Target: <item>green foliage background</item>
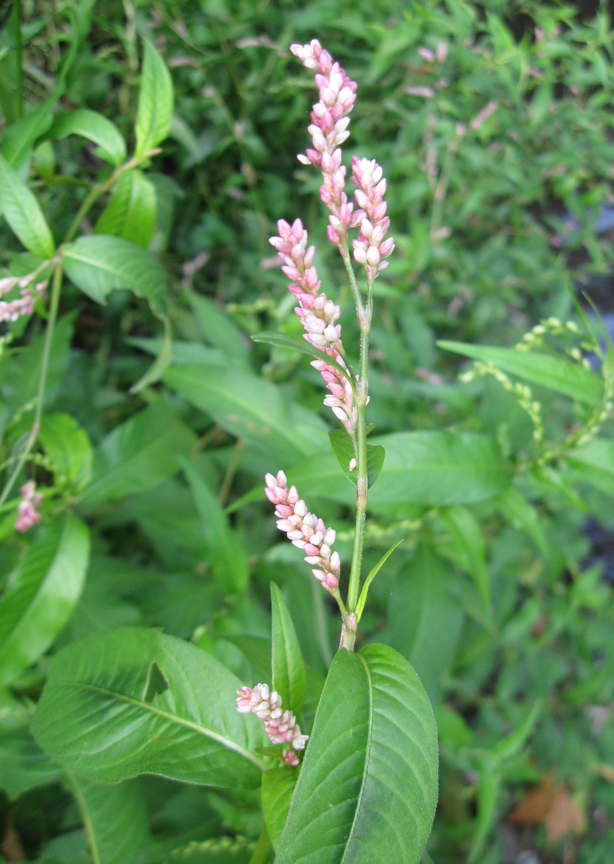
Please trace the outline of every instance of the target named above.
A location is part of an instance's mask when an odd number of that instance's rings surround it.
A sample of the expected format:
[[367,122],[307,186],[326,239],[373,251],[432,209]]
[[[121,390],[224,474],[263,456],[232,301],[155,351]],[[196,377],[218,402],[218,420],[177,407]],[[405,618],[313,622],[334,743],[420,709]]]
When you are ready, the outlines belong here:
[[[369,419],[388,455],[373,493],[366,566],[371,568],[394,541],[407,538],[373,581],[359,641],[390,644],[415,666],[433,703],[440,735],[440,805],[424,862],[516,862],[523,851],[537,850],[544,864],[607,861],[614,839],[613,611],[611,575],[586,527],[589,517],[611,555],[614,459],[608,403],[612,360],[591,375],[581,361],[575,331],[551,322],[527,341],[549,358],[543,370],[529,352],[492,353],[485,346],[509,349],[539,322],[553,318],[581,323],[572,300],[587,285],[601,303],[612,266],[611,234],[595,230],[602,206],[612,197],[612,25],[604,6],[589,14],[562,3],[324,0],[299,7],[290,2],[22,2],[23,81],[17,71],[18,46],[11,9],[6,11],[0,43],[1,154],[0,183],[26,182],[54,236],[19,233],[5,203],[0,232],[0,276],[31,272],[34,255],[51,256],[92,188],[101,193],[64,256],[66,277],[50,354],[40,439],[19,481],[34,477],[45,492],[44,524],[25,536],[14,535],[16,492],[0,511],[0,798],[5,860],[124,862],[249,862],[262,826],[260,793],[186,785],[149,775],[107,787],[72,773],[41,752],[29,730],[55,651],[120,626],[154,627],[195,644],[248,685],[270,678],[270,580],[281,586],[308,669],[302,724],[308,730],[338,636],[338,621],[295,549],[283,543],[261,492],[263,474],[283,468],[313,511],[337,528],[341,559],[350,560],[352,492],[327,441],[333,418],[322,406],[322,386],[303,355],[248,339],[262,329],[300,338],[301,328],[268,241],[279,218],[301,218],[317,245],[316,262],[326,293],[340,298],[345,347],[357,344],[358,331],[336,252],[327,242],[317,174],[295,160],[305,148],[314,84],[287,48],[317,37],[360,86],[345,152],[378,159],[388,180],[388,209],[397,250],[377,283]],[[6,481],[32,426],[46,326],[44,313],[8,324],[0,358],[1,467]],[[509,813],[551,770],[584,818],[584,829],[553,840],[542,825],[513,825]],[[172,123],[161,129],[142,101],[143,37],[152,41],[171,73],[175,96]],[[504,373],[459,381],[464,355],[494,365]],[[105,186],[125,157],[124,144],[144,161]],[[448,46],[444,62],[424,60],[417,48],[441,44]],[[122,134],[96,127],[76,110],[98,112]],[[497,105],[482,125],[470,123],[491,102]],[[155,67],[158,92],[164,91],[165,65]],[[536,403],[545,438],[534,438]],[[433,97],[412,96],[411,87],[431,88]],[[443,351],[436,340],[465,344]]]

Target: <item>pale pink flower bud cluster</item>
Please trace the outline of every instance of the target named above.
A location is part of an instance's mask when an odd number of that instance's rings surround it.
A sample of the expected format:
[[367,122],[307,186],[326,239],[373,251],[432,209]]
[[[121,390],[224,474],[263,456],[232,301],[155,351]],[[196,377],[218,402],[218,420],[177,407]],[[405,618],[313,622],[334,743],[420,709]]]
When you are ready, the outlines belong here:
[[448,54],[448,45],[444,42],[440,41],[437,45],[436,52],[434,52],[429,48],[422,46],[417,49],[419,56],[427,62],[433,63],[436,59],[438,63],[444,63]]
[[305,561],[314,567],[312,573],[330,593],[338,588],[340,572],[340,559],[337,552],[332,552],[331,547],[335,540],[336,531],[326,528],[323,520],[308,512],[305,502],[299,498],[295,485],[287,489],[287,478],[283,471],[279,471],[276,476],[267,473],[265,493],[270,502],[276,505],[275,515],[278,517],[277,528],[286,533],[291,542],[306,553]]
[[320,189],[321,199],[330,212],[327,234],[331,243],[341,248],[346,241],[348,228],[356,224],[353,218],[353,207],[344,191],[345,186],[346,168],[341,164],[342,154],[340,146],[348,137],[349,114],[353,107],[355,99],[356,83],[350,80],[341,66],[332,60],[331,55],[322,48],[318,40],[314,39],[306,45],[293,44],[290,49],[302,62],[306,68],[318,70],[315,79],[319,94],[319,100],[313,107],[310,117],[312,122],[308,129],[312,137],[313,149],[308,149],[305,154],[298,157],[303,164],[312,164],[322,169],[323,183]]
[[29,274],[24,277],[7,277],[0,279],[0,297],[3,297],[11,292],[14,288],[19,287],[20,296],[10,301],[0,300],[0,322],[15,321],[22,315],[32,314],[35,300],[45,289],[48,282],[42,281],[33,286],[34,274]]
[[36,492],[36,485],[34,481],[29,481],[20,488],[22,499],[18,506],[18,515],[15,525],[15,529],[23,534],[42,520],[38,509],[42,503],[43,497],[40,493]]
[[387,205],[383,199],[386,189],[386,181],[381,168],[375,160],[362,159],[352,156],[352,179],[358,187],[354,194],[360,210],[355,215],[360,218],[360,231],[359,238],[353,242],[355,260],[366,268],[370,284],[380,271],[388,266],[386,259],[394,249],[394,238],[384,239],[390,225],[390,221],[386,214]]
[[[266,731],[273,744],[290,744],[294,750],[304,750],[309,736],[301,734],[300,728],[293,713],[288,710],[281,710],[282,700],[278,693],[270,690],[267,684],[259,683],[253,689],[243,685],[237,692],[237,710],[241,713],[254,713],[264,722]],[[283,753],[284,761],[290,765],[298,765],[298,758],[290,751],[284,749]]]
[[486,121],[496,110],[498,106],[498,102],[496,100],[492,100],[483,108],[482,108],[478,114],[474,116],[472,120],[468,124],[470,129],[476,130],[482,126]]
[[[279,220],[278,225],[279,236],[270,238],[270,242],[274,247],[283,263],[282,270],[292,281],[288,288],[300,304],[295,310],[302,322],[305,330],[304,338],[315,347],[325,350],[342,368],[347,368],[341,354],[341,326],[335,323],[340,315],[340,308],[321,291],[316,269],[313,265],[314,246],[307,247],[308,235],[299,218],[290,224],[284,220]],[[331,395],[325,397],[324,404],[332,410],[345,426],[350,435],[354,431],[357,415],[352,387],[348,380],[338,369],[322,360],[316,360],[311,363],[323,376]]]

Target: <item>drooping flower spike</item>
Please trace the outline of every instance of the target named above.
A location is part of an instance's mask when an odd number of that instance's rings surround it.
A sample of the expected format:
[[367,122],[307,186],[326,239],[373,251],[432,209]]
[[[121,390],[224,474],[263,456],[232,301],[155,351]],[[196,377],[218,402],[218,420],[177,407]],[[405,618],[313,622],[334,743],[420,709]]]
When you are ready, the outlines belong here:
[[36,485],[34,481],[29,481],[20,488],[22,499],[18,506],[18,515],[15,525],[15,529],[23,534],[41,521],[41,516],[38,510],[43,500],[42,494],[36,491]]
[[340,559],[337,552],[332,552],[331,547],[336,537],[336,531],[326,527],[323,520],[308,512],[305,502],[299,497],[295,486],[287,488],[287,478],[283,471],[279,471],[276,476],[267,473],[265,493],[270,502],[276,505],[275,513],[278,518],[277,528],[286,533],[291,542],[306,553],[305,561],[314,567],[312,573],[329,592],[338,596],[338,590],[340,571]]
[[35,301],[47,287],[47,281],[42,281],[33,285],[34,279],[34,273],[24,277],[7,277],[0,279],[0,297],[4,297],[15,288],[19,287],[19,296],[10,301],[0,300],[0,322],[15,322],[20,316],[32,314]]
[[[341,326],[335,323],[340,315],[340,309],[320,291],[321,283],[318,278],[316,269],[313,265],[314,246],[307,247],[308,235],[299,218],[290,224],[284,220],[279,220],[278,225],[279,236],[272,237],[269,241],[277,251],[283,264],[282,270],[291,281],[289,289],[300,305],[294,309],[304,325],[304,338],[312,345],[323,350],[343,368],[348,369],[342,355]],[[311,365],[321,373],[330,392],[324,402],[345,426],[349,434],[353,434],[357,420],[357,412],[351,383],[336,367],[322,360],[314,360]]]
[[291,766],[295,766],[300,762],[294,750],[304,750],[309,736],[303,735],[293,713],[288,710],[281,710],[282,700],[278,693],[270,690],[267,684],[259,683],[253,689],[243,685],[237,692],[237,710],[241,713],[255,713],[265,724],[265,730],[273,744],[290,744],[293,750],[285,749],[281,752],[285,762]]

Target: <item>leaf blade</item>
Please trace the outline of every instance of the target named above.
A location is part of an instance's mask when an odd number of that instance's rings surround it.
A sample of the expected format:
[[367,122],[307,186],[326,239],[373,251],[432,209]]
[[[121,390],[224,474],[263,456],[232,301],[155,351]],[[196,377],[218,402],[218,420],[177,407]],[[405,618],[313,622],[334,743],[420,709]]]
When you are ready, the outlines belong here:
[[50,229],[44,216],[38,201],[26,184],[22,181],[4,157],[0,154],[0,209],[9,225],[24,247],[39,258],[44,259],[52,258],[55,252],[55,243]]
[[298,716],[305,696],[306,682],[306,672],[298,639],[290,613],[284,601],[280,590],[275,583],[271,581],[272,625],[272,677],[273,689],[279,693],[282,699],[282,705],[289,709],[294,715]]

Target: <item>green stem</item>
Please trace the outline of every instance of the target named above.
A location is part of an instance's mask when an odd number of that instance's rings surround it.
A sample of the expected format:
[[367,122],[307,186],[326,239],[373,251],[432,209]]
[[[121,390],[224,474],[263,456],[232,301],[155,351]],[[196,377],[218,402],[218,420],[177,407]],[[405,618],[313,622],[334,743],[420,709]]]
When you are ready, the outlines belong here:
[[57,263],[54,270],[47,328],[45,334],[45,339],[41,364],[41,370],[36,400],[35,417],[27,442],[7,483],[0,497],[0,507],[5,502],[21,471],[38,437],[44,402],[44,397],[52,340],[58,313],[62,281],[62,263]]
[[16,119],[20,119],[23,115],[23,53],[21,27],[21,0],[14,0],[13,13],[13,22],[15,46],[15,64],[16,94],[15,113]]
[[271,842],[265,825],[259,837],[250,860],[249,864],[265,864],[268,860],[271,847]]

